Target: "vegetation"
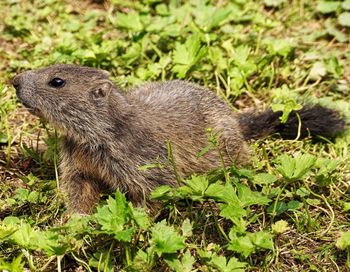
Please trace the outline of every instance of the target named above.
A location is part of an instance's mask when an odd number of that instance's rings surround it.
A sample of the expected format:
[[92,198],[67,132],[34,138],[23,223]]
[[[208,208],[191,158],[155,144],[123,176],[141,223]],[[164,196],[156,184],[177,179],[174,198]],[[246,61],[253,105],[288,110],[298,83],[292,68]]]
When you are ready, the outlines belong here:
[[[181,78],[209,87],[238,110],[250,107],[281,109],[286,120],[289,112],[307,103],[317,103],[338,110],[349,122],[350,114],[349,92],[350,74],[350,1],[220,0],[215,1],[197,0],[183,1],[133,0],[85,1],[34,0],[30,1],[9,0],[0,2],[1,17],[0,22],[0,111],[0,271],[130,271],[348,271],[350,267],[350,135],[348,131],[333,141],[326,140],[314,142],[310,139],[286,141],[276,135],[252,143],[252,164],[250,169],[219,169],[204,176],[195,175],[186,179],[179,188],[159,187],[151,196],[164,204],[158,214],[148,214],[144,209],[132,206],[121,192],[105,197],[95,213],[89,216],[67,216],[59,187],[58,169],[57,132],[44,122],[30,115],[17,101],[9,80],[18,72],[57,63],[74,63],[107,69],[119,86],[130,86],[149,80],[165,80]],[[216,148],[215,136],[208,135],[208,148]]]

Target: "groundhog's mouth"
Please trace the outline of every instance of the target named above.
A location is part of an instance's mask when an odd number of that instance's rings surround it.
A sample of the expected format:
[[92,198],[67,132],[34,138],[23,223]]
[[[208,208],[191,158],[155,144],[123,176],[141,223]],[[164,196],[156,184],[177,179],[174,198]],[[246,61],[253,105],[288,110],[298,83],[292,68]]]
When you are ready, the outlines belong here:
[[40,117],[41,115],[41,114],[40,110],[31,106],[26,103],[22,102],[22,103],[31,114],[35,115]]

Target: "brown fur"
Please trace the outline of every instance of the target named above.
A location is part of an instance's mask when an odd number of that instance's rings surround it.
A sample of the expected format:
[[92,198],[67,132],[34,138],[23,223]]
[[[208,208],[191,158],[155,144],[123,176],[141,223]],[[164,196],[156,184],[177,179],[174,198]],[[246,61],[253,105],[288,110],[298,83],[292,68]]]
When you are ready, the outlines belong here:
[[[198,158],[197,154],[208,145],[207,128],[213,129],[213,133],[218,133],[219,146],[226,166],[233,164],[246,164],[249,160],[249,150],[245,140],[249,138],[241,129],[240,123],[243,119],[242,128],[254,130],[249,117],[243,118],[232,112],[228,105],[211,92],[197,85],[182,81],[171,81],[145,84],[126,93],[122,92],[109,80],[107,71],[73,65],[54,65],[43,69],[22,73],[14,78],[13,83],[17,91],[17,96],[32,113],[42,116],[62,131],[61,158],[60,170],[65,190],[68,194],[71,210],[87,214],[98,200],[101,192],[106,190],[111,192],[118,188],[127,194],[130,200],[138,204],[142,203],[152,190],[162,184],[176,185],[176,180],[173,168],[168,161],[167,141],[171,143],[177,171],[180,177],[184,178],[195,172],[202,173],[221,166],[217,150],[212,149],[203,156]],[[54,78],[59,78],[65,81],[64,86],[52,87],[49,82]],[[140,170],[141,166],[152,164],[159,162],[164,166]],[[267,132],[272,133],[271,129]]]

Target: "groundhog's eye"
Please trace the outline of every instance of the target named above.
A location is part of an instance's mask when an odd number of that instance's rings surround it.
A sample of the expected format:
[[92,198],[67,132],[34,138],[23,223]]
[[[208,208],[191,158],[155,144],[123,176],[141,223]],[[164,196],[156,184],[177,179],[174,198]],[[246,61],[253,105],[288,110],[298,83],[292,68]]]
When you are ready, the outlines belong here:
[[59,78],[53,78],[49,83],[50,86],[56,88],[58,88],[64,86],[65,82],[63,79]]

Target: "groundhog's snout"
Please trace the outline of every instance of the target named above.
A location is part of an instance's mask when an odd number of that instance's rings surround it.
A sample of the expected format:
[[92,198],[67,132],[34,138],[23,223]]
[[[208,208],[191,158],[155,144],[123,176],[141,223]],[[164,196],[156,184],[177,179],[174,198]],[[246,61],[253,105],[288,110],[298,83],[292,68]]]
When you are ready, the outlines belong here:
[[13,78],[12,83],[12,84],[16,90],[17,95],[21,88],[21,78],[20,80],[21,74],[20,74],[18,75],[17,75]]
[[22,99],[24,95],[28,95],[29,94],[28,90],[33,90],[35,86],[34,81],[34,77],[35,79],[34,73],[31,71],[26,71],[28,72],[24,72],[17,75],[12,79],[12,84],[16,90],[16,94],[19,99]]
[[35,73],[32,71],[27,71],[17,75],[12,79],[12,83],[14,87],[17,91],[20,90],[25,86],[31,86],[33,83],[35,77]]
[[38,112],[35,100],[34,98],[35,88],[34,80],[35,76],[33,72],[32,71],[28,71],[23,73],[22,73],[15,76],[12,80],[12,84],[16,90],[16,94],[18,98],[27,109],[32,113],[37,115]]

